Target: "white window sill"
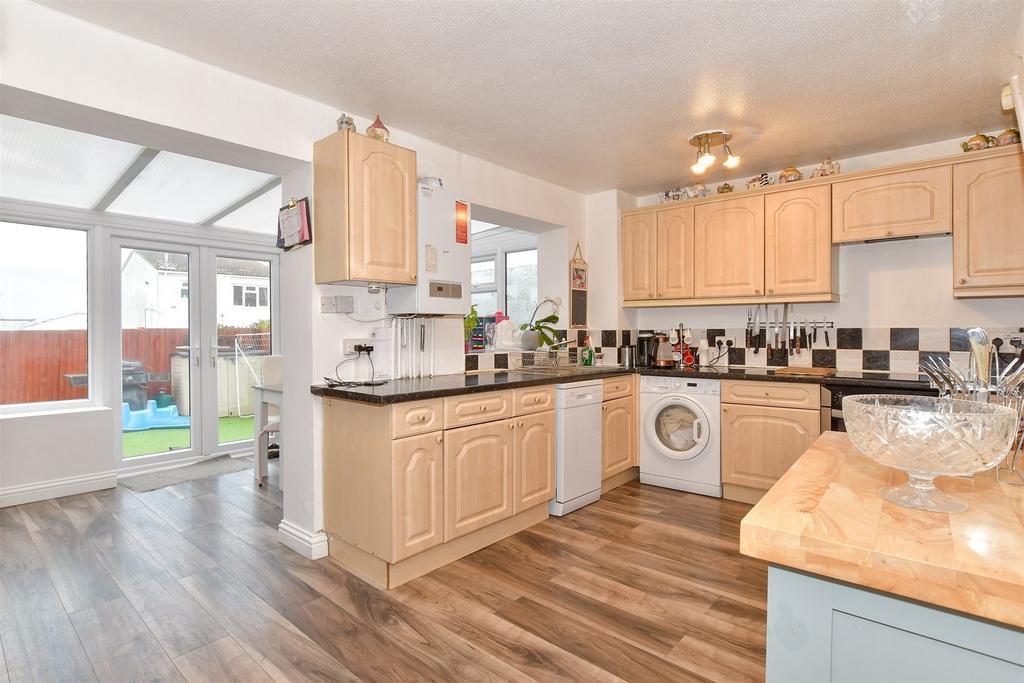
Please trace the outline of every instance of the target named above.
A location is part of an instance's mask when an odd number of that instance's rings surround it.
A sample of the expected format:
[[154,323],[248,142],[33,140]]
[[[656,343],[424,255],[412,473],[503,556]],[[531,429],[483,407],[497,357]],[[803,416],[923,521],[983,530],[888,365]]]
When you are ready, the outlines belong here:
[[111,412],[110,408],[89,403],[84,405],[68,406],[61,407],[54,405],[31,407],[26,406],[12,409],[8,408],[0,409],[0,422],[13,419],[52,416],[64,414],[74,414],[96,412]]

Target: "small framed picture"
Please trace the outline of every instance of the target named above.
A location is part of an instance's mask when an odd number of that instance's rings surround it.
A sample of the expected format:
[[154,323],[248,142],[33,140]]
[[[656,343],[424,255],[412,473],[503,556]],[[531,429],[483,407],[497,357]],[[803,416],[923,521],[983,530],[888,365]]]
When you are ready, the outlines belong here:
[[312,243],[313,235],[308,196],[298,200],[292,199],[288,204],[279,210],[277,246],[287,251],[296,247]]

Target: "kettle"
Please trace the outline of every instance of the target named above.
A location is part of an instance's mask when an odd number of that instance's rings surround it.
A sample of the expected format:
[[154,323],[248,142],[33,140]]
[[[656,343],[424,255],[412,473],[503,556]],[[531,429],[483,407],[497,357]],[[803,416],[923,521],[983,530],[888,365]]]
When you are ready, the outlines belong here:
[[660,334],[654,336],[652,341],[651,360],[651,364],[656,367],[674,367],[676,362],[673,356],[673,346],[670,344],[668,335]]

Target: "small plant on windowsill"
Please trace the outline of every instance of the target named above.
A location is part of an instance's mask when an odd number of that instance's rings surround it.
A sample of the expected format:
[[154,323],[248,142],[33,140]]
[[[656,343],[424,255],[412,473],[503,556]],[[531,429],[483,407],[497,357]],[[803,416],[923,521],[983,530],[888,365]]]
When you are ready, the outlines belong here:
[[557,333],[552,326],[558,323],[559,319],[558,315],[554,313],[543,318],[536,319],[537,313],[543,304],[547,303],[556,304],[550,299],[543,299],[536,307],[529,323],[521,324],[519,329],[523,332],[522,337],[522,345],[525,350],[536,350],[544,346],[553,346],[556,342]]

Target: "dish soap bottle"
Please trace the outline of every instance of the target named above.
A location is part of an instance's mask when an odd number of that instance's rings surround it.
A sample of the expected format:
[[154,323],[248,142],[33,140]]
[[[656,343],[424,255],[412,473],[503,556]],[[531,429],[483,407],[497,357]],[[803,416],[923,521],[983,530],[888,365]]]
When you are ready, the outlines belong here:
[[580,352],[582,355],[582,366],[592,366],[594,361],[594,350],[592,346],[590,336],[586,336],[584,339],[584,347]]

